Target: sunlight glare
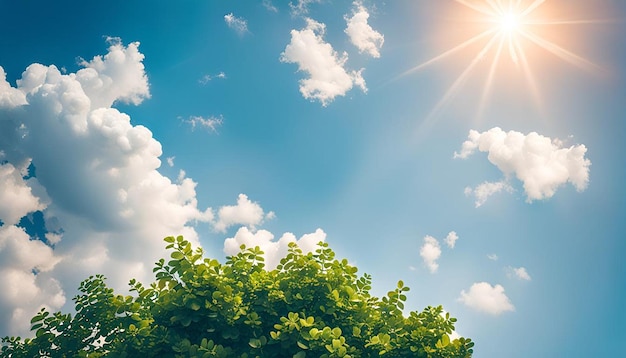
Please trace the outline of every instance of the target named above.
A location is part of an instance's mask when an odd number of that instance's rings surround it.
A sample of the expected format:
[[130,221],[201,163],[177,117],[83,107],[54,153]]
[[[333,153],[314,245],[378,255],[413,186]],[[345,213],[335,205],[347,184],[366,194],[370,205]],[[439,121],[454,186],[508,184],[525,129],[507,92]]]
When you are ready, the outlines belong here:
[[[550,35],[549,31],[557,26],[568,25],[602,23],[606,21],[585,19],[551,19],[546,17],[540,9],[546,9],[547,0],[453,0],[472,13],[467,15],[473,24],[478,24],[473,35],[438,55],[408,70],[399,76],[404,76],[464,51],[476,48],[477,54],[467,62],[460,74],[431,111],[423,124],[430,121],[459,90],[472,72],[476,70],[487,56],[491,58],[486,66],[487,73],[478,104],[478,116],[485,109],[489,95],[498,76],[498,69],[508,71],[516,68],[524,79],[529,94],[538,107],[542,107],[536,76],[531,68],[530,58],[539,59],[535,53],[539,50],[575,66],[591,72],[603,73],[603,69],[586,59],[570,51],[545,37]],[[509,57],[515,68],[508,67],[505,60]],[[508,72],[506,78],[513,72]],[[529,53],[534,55],[529,58]]]

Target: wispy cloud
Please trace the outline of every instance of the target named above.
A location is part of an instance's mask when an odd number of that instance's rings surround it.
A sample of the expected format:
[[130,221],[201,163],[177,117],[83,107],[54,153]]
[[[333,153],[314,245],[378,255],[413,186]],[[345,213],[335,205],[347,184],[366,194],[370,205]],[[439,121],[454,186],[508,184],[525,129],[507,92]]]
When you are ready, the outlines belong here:
[[220,117],[209,117],[205,118],[200,116],[191,116],[188,118],[183,120],[183,122],[189,124],[194,131],[197,127],[206,129],[212,132],[217,133],[217,128],[223,124],[223,117],[219,116]]
[[230,13],[226,15],[225,14],[224,19],[229,28],[233,29],[238,35],[242,36],[247,33],[249,32],[247,22],[244,18],[238,17],[237,17],[232,13]]
[[487,257],[489,260],[496,261],[499,259],[498,255],[494,253],[495,254],[491,254],[487,255]]
[[483,205],[487,200],[491,196],[502,191],[513,192],[514,190],[505,180],[497,182],[485,182],[479,185],[475,188],[467,187],[465,188],[464,192],[466,196],[475,196],[475,207],[479,207]]
[[207,74],[201,77],[198,81],[200,84],[205,85],[209,82],[214,79],[226,79],[227,77],[225,73],[224,72],[220,72],[215,75],[213,75]]
[[514,277],[521,280],[530,281],[531,277],[528,273],[525,267],[521,267],[517,268],[513,267],[507,267],[506,269],[508,277]]
[[455,247],[456,242],[458,239],[459,238],[456,232],[454,231],[450,231],[444,240],[448,247],[452,249]]
[[319,3],[322,1],[320,0],[298,0],[294,3],[295,2],[290,2],[289,4],[291,11],[292,15],[297,16],[301,15],[305,15],[308,13],[309,9],[309,5],[315,3]]
[[363,5],[361,1],[355,1],[353,4],[353,12],[352,17],[344,16],[347,26],[345,32],[349,37],[352,44],[358,48],[360,53],[366,53],[375,58],[380,58],[380,50],[384,42],[384,36],[375,30],[367,23],[370,15],[367,9]]
[[271,0],[263,0],[262,5],[269,11],[274,12],[278,12],[278,8],[273,4]]
[[[587,149],[583,144],[568,147],[564,147],[563,142],[557,139],[552,139],[533,132],[526,135],[515,131],[504,132],[501,128],[496,127],[483,133],[473,130],[469,132],[468,140],[463,143],[461,151],[454,153],[454,158],[466,159],[476,151],[488,153],[488,160],[502,171],[506,178],[514,176],[522,182],[528,202],[551,198],[559,187],[569,182],[579,191],[585,190],[589,180],[589,169],[591,162],[585,156]],[[486,183],[477,197],[477,206],[485,202],[480,198],[485,198],[494,193],[506,188],[504,182],[497,183]]]
[[307,18],[307,25],[303,30],[291,30],[291,41],[286,47],[280,58],[281,62],[298,64],[299,71],[306,72],[309,77],[300,81],[300,91],[305,99],[320,101],[324,107],[334,100],[338,96],[343,96],[355,85],[360,87],[364,92],[368,91],[360,71],[348,71],[343,67],[348,59],[347,53],[339,55],[330,44],[324,41],[325,25]]
[[493,286],[486,282],[473,283],[468,292],[463,289],[458,300],[470,308],[493,315],[498,315],[507,311],[514,311],[515,308],[506,295],[504,288],[500,285]]

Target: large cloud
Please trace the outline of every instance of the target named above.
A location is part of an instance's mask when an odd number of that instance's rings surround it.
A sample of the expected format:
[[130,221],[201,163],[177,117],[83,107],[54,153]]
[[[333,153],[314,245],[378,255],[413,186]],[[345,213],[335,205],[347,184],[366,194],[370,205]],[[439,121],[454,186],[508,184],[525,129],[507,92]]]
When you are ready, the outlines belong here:
[[345,32],[349,37],[352,44],[358,48],[360,53],[366,53],[375,58],[380,58],[380,49],[384,42],[384,36],[375,30],[368,24],[369,14],[368,10],[363,5],[361,1],[355,1],[353,4],[354,7],[352,17],[345,16],[345,18],[347,25]]
[[288,251],[288,246],[290,242],[295,242],[304,253],[312,252],[316,249],[319,242],[325,241],[326,235],[323,230],[318,229],[313,233],[303,235],[300,239],[296,239],[295,235],[291,233],[284,233],[278,240],[274,241],[274,235],[270,232],[266,230],[260,230],[256,232],[252,232],[247,227],[242,227],[237,232],[234,237],[226,239],[224,246],[224,252],[228,255],[234,255],[238,253],[242,244],[249,248],[257,246],[264,252],[265,263],[267,269],[274,269],[283,257],[285,257]]
[[291,41],[286,47],[280,58],[282,62],[298,64],[299,70],[307,73],[309,77],[300,81],[300,91],[305,99],[320,101],[324,107],[334,100],[338,96],[343,96],[355,85],[359,87],[365,92],[367,89],[361,71],[347,71],[344,66],[348,58],[347,53],[339,55],[330,44],[324,41],[325,25],[314,20],[307,18],[307,25],[303,30],[291,30]]
[[[587,149],[583,144],[565,148],[560,140],[543,136],[533,131],[527,135],[514,131],[505,132],[497,127],[482,133],[474,130],[469,131],[468,140],[464,142],[460,153],[454,153],[454,157],[465,159],[477,150],[488,153],[488,160],[504,173],[507,179],[512,176],[517,177],[522,183],[529,202],[549,198],[553,196],[559,187],[569,182],[579,191],[585,190],[589,180],[589,167],[591,163],[585,156]],[[507,188],[503,185],[487,187],[483,186],[473,190],[477,197],[477,206],[483,203],[486,198],[493,193]]]
[[[4,290],[0,297],[0,334],[25,334],[22,323],[41,305],[46,304],[56,310],[86,276],[96,273],[105,273],[114,289],[124,289],[131,277],[146,281],[151,278],[153,263],[165,253],[161,239],[167,235],[182,234],[197,244],[197,234],[193,225],[196,221],[212,222],[213,218],[211,209],[199,210],[196,198],[195,182],[182,176],[175,182],[159,173],[161,145],[147,128],[132,124],[129,116],[111,107],[117,101],[138,104],[150,95],[138,42],[125,46],[113,38],[106,56],[96,56],[90,61],[82,61],[83,68],[76,73],[62,74],[57,67],[31,64],[14,87],[5,81],[4,70],[0,67],[0,214],[4,225],[0,230],[0,269]],[[13,226],[20,216],[36,210],[43,211],[49,247],[40,241],[30,241],[24,231]],[[32,162],[36,171],[35,178],[25,179],[28,166]],[[11,294],[13,287],[23,298],[18,300]]]
[[507,311],[514,311],[515,309],[507,296],[506,296],[504,288],[500,285],[493,286],[486,282],[478,282],[480,283],[475,283],[470,287],[469,292],[462,290],[459,301],[471,308],[494,315],[498,315]]

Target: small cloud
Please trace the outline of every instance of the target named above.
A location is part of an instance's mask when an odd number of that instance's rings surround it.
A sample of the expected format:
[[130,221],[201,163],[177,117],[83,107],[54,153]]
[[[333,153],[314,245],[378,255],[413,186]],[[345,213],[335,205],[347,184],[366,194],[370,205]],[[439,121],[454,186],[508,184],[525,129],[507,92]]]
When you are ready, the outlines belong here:
[[224,19],[229,28],[233,29],[240,36],[242,36],[248,32],[247,22],[245,19],[238,17],[234,16],[233,13],[230,13],[226,15],[225,14]]
[[347,26],[344,32],[348,35],[352,44],[358,48],[360,53],[366,53],[375,58],[380,58],[380,49],[384,42],[384,36],[372,28],[368,23],[369,14],[367,9],[363,5],[361,1],[355,1],[353,4],[354,7],[352,17],[344,16]]
[[472,309],[494,315],[498,315],[507,311],[514,311],[515,309],[507,296],[506,296],[504,288],[500,285],[493,286],[486,282],[481,282],[477,283],[474,283],[470,288],[468,293],[463,289],[458,300]]
[[417,269],[417,268],[413,266],[410,266],[408,267],[410,271],[416,271]]
[[343,96],[355,86],[360,87],[362,91],[367,92],[365,81],[360,73],[364,70],[354,71],[348,71],[343,67],[348,59],[347,52],[339,55],[330,44],[324,41],[325,25],[310,19],[306,19],[307,25],[303,30],[291,30],[291,40],[280,57],[280,61],[286,63],[297,63],[299,71],[307,73],[309,78],[300,80],[300,91],[305,99],[320,101],[325,107],[338,96]]
[[219,72],[218,74],[214,75],[207,74],[201,77],[198,81],[200,84],[205,85],[209,82],[214,79],[226,79],[226,74],[223,72]]
[[491,196],[502,191],[511,192],[515,190],[505,181],[500,181],[498,182],[485,182],[479,185],[475,188],[467,187],[465,188],[464,192],[466,196],[475,196],[475,207],[477,208],[483,205],[487,200]]
[[482,133],[475,130],[470,130],[468,138],[462,145],[461,152],[454,152],[454,158],[465,159],[477,151],[488,153],[487,159],[502,172],[507,180],[514,176],[522,182],[529,203],[535,200],[541,200],[551,198],[559,187],[569,182],[580,192],[585,190],[589,181],[589,168],[592,162],[584,156],[588,149],[583,145],[577,145],[566,148],[562,140],[549,138],[534,132],[527,134],[514,131],[506,132],[496,127]]
[[521,267],[517,268],[513,267],[509,267],[505,270],[507,270],[507,275],[510,277],[516,277],[516,278],[521,280],[530,281],[531,277],[528,273],[525,267]]
[[455,247],[455,244],[458,239],[458,236],[456,232],[455,231],[451,231],[446,237],[444,240],[448,247],[452,249]]
[[289,4],[291,11],[292,15],[295,16],[304,15],[308,13],[309,9],[309,5],[313,3],[319,3],[322,1],[320,0],[297,0],[295,3],[291,2]]
[[273,4],[271,0],[263,0],[262,4],[268,11],[275,12],[275,13],[278,12],[278,8],[275,6]]
[[174,165],[175,156],[170,156],[172,157],[167,157],[166,160],[169,167],[173,167]]
[[223,124],[223,117],[212,117],[204,118],[200,116],[191,116],[182,122],[190,124],[193,131],[197,127],[202,127],[212,132],[217,133],[217,128]]
[[426,236],[424,239],[424,243],[420,250],[420,255],[423,259],[425,264],[431,273],[435,273],[438,269],[438,263],[436,262],[439,258],[441,254],[441,251],[439,243],[434,237],[430,236]]
[[270,232],[266,230],[260,230],[254,233],[246,227],[241,227],[236,233],[234,237],[226,239],[224,243],[224,252],[228,255],[235,255],[240,251],[240,247],[243,243],[247,247],[252,247],[259,246],[264,253],[265,263],[265,268],[269,270],[276,268],[281,259],[288,253],[288,244],[294,241],[302,251],[306,254],[315,250],[319,242],[323,242],[326,238],[326,234],[322,229],[318,229],[313,233],[306,234],[297,239],[293,233],[288,232],[283,234],[278,240],[274,240],[274,235]]
[[489,260],[496,261],[498,260],[498,256],[494,253],[495,254],[491,254],[487,255],[487,257]]
[[235,225],[242,225],[248,227],[254,231],[256,227],[266,220],[274,219],[276,216],[274,212],[270,211],[266,215],[259,204],[248,199],[247,195],[243,194],[239,194],[237,204],[233,206],[223,206],[218,210],[217,221],[213,226],[216,231],[221,232],[226,232],[227,229]]

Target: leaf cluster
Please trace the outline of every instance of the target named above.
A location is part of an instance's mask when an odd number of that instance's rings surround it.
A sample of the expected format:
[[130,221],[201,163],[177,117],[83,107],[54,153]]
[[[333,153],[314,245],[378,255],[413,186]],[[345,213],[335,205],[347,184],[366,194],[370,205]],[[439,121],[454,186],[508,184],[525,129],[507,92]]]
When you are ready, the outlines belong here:
[[193,249],[190,242],[180,236],[164,238],[170,253],[170,260],[161,259],[154,266],[156,281],[147,287],[131,279],[131,296],[116,295],[106,284],[103,276],[91,276],[80,285],[81,294],[74,298],[76,314],[51,313],[43,308],[31,321],[34,338],[5,337],[1,340],[0,357],[239,357],[243,358],[262,357],[326,358],[337,357],[427,357],[438,358],[471,357],[474,343],[466,338],[450,339],[456,320],[440,307],[427,307],[421,312],[402,313],[408,289],[402,281],[382,299],[370,295],[372,277],[366,274],[358,276],[357,269],[345,260],[338,260],[326,243],[321,242],[315,252],[304,254],[295,243],[290,243],[288,253],[274,270],[266,271],[262,252],[259,247],[247,248],[241,245],[241,251],[222,264],[215,259],[205,258],[200,248]]

